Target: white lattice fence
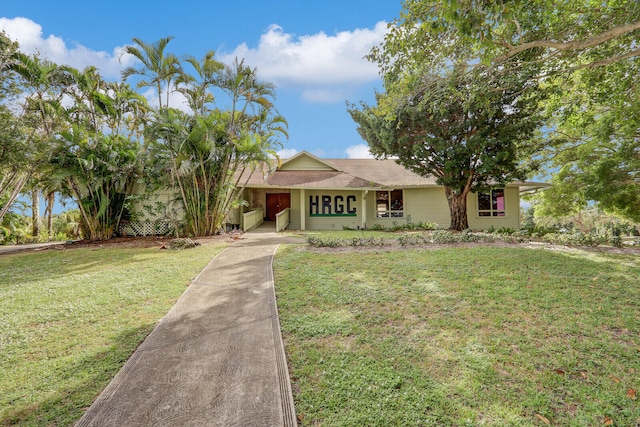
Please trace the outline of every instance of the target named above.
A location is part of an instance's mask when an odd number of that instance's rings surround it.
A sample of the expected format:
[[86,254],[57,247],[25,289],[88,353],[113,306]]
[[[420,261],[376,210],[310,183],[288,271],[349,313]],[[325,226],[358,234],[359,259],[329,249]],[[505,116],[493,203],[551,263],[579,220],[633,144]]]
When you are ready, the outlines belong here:
[[119,234],[123,236],[142,236],[165,235],[171,233],[174,229],[171,223],[164,221],[136,221],[134,222],[122,222],[119,227]]

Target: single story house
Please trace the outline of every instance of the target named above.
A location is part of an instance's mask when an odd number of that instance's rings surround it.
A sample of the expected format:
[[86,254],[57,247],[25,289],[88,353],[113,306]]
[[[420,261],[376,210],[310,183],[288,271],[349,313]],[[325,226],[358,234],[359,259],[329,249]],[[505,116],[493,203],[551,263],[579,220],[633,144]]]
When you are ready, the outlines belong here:
[[[387,227],[408,222],[432,222],[445,229],[450,223],[450,212],[443,187],[436,184],[435,179],[422,177],[406,169],[393,160],[357,159],[322,159],[303,151],[282,162],[277,169],[265,175],[256,172],[251,175],[242,196],[248,203],[248,207],[240,208],[230,214],[228,224],[247,230],[261,224],[263,220],[276,222],[275,226],[278,231],[288,228],[294,230],[339,230],[344,228],[365,229],[377,225]],[[491,227],[520,229],[520,194],[547,187],[546,183],[526,182],[515,182],[487,193],[470,193],[467,200],[468,220],[470,229],[483,230]]]

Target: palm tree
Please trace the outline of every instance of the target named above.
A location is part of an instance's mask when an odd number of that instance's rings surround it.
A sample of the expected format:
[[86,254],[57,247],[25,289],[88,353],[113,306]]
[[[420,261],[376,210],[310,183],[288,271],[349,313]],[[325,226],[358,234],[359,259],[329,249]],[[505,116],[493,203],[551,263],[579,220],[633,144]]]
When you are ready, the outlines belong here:
[[223,64],[214,58],[215,54],[213,51],[209,51],[199,62],[194,56],[188,56],[184,61],[191,64],[195,71],[196,76],[185,73],[183,73],[178,82],[184,84],[176,90],[180,92],[186,97],[190,107],[194,114],[205,114],[206,110],[206,105],[214,103],[215,99],[209,88],[215,87],[219,78],[220,72],[225,69]]
[[66,88],[66,92],[74,102],[68,110],[69,117],[72,122],[80,124],[81,123],[94,132],[99,131],[104,124],[104,118],[115,113],[112,105],[112,101],[107,93],[108,83],[104,81],[96,67],[90,66],[81,71],[70,68],[66,68],[73,79],[73,83]]
[[[142,62],[142,68],[128,67],[122,71],[122,77],[124,81],[131,76],[136,75],[143,77],[137,84],[137,88],[146,87],[154,87],[157,92],[159,109],[167,108],[169,104],[169,97],[178,78],[182,73],[182,68],[179,60],[174,54],[165,54],[166,45],[174,38],[170,36],[162,38],[154,43],[147,43],[137,38],[131,39],[138,46],[127,46],[125,52],[132,55]],[[163,90],[166,86],[166,96],[164,106],[162,101],[163,95]]]
[[[240,61],[236,58],[232,64],[226,67],[220,75],[216,85],[231,98],[230,121],[228,125],[228,134],[232,142],[224,157],[223,171],[228,171],[221,178],[221,186],[222,196],[217,198],[218,204],[216,209],[222,222],[238,199],[253,171],[259,165],[269,164],[271,158],[277,158],[275,149],[281,145],[279,137],[288,138],[286,119],[278,113],[274,106],[275,88],[273,84],[259,80],[256,69],[245,65],[244,60]],[[245,177],[244,183],[240,182],[240,177]],[[236,182],[231,181],[238,176]],[[250,173],[244,173],[248,168]]]
[[0,105],[0,143],[0,223],[2,223],[3,218],[16,200],[30,178],[31,172],[29,165],[29,147],[22,132],[24,132],[17,119],[5,105]]
[[[33,129],[29,142],[32,147],[37,147],[33,152],[35,156],[31,160],[31,167],[35,170],[41,167],[44,162],[45,153],[47,144],[52,138],[56,130],[63,121],[65,116],[61,101],[64,93],[63,88],[71,83],[71,77],[67,69],[52,62],[40,59],[36,56],[27,55],[21,52],[16,52],[8,68],[19,75],[23,79],[25,88],[31,94],[26,98],[23,113],[24,123],[31,123]],[[37,177],[31,189],[32,205],[32,234],[35,238],[40,233],[40,216],[39,212],[40,196],[39,180]]]
[[67,190],[77,204],[81,214],[84,236],[90,239],[104,240],[112,237],[117,228],[134,185],[140,175],[139,160],[139,144],[120,135],[89,132],[81,126],[75,124],[70,131],[61,132],[51,155],[51,161],[56,178],[63,181]]
[[[144,127],[150,119],[149,115],[150,109],[146,99],[141,95],[136,92],[127,84],[123,82],[107,83],[107,93],[111,101],[112,110],[110,115],[106,117],[107,122],[106,124],[111,133],[122,135],[129,139],[140,141],[143,140]],[[143,146],[143,151],[145,150],[145,146]]]
[[[240,202],[239,197],[246,181],[242,184],[237,176],[249,177],[244,171],[264,164],[273,156],[280,136],[286,136],[286,122],[273,107],[274,86],[257,80],[256,71],[237,61],[232,65],[222,69],[212,66],[210,74],[204,78],[202,73],[192,79],[193,108],[196,114],[192,116],[174,109],[166,109],[158,112],[152,125],[148,129],[147,137],[153,141],[154,158],[157,166],[165,171],[177,188],[186,214],[187,231],[195,235],[208,235],[219,233],[231,208]],[[231,98],[231,110],[225,111],[215,108],[207,110],[204,106],[209,97],[208,88],[215,87],[226,92]],[[197,87],[193,82],[200,82]]]
[[26,100],[25,109],[36,113],[39,117],[38,125],[41,132],[48,136],[52,135],[58,123],[60,102],[64,94],[63,88],[72,83],[72,77],[67,67],[61,67],[50,61],[40,59],[36,56],[31,56],[17,51],[14,57],[14,62],[8,67],[20,76],[25,83],[26,91],[31,93]]

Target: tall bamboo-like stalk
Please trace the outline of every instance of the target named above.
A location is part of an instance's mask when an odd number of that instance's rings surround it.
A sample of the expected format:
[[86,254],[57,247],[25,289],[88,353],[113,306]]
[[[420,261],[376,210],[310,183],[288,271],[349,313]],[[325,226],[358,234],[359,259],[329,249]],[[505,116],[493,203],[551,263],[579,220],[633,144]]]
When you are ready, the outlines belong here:
[[[165,172],[178,192],[184,209],[186,233],[197,236],[217,234],[223,231],[224,222],[233,206],[238,204],[249,174],[244,172],[268,163],[275,155],[275,147],[279,146],[278,137],[286,135],[286,121],[276,112],[272,102],[275,93],[272,85],[259,81],[256,71],[237,61],[229,66],[224,66],[213,59],[213,53],[209,53],[200,63],[192,58],[188,59],[196,74],[181,77],[183,85],[180,90],[187,98],[192,109],[191,114],[169,108],[163,108],[157,111],[153,122],[147,129],[146,139],[153,140],[153,156],[158,170]],[[211,107],[215,99],[211,92],[212,87],[227,94],[231,100],[231,106],[228,111]],[[244,184],[239,177],[245,178]]]

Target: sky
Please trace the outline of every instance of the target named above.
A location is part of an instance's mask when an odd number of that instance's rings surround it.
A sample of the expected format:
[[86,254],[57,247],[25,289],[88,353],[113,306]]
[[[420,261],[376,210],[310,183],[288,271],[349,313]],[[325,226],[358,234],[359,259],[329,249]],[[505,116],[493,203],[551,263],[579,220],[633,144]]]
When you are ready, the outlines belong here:
[[[374,93],[382,88],[377,66],[363,58],[372,47],[382,42],[388,23],[399,16],[402,5],[400,0],[246,0],[241,2],[213,0],[205,1],[186,0],[178,1],[156,0],[152,2],[114,0],[103,2],[88,0],[21,0],[4,2],[0,9],[0,29],[19,42],[21,50],[26,53],[38,52],[46,59],[80,69],[90,65],[97,66],[106,80],[119,80],[121,70],[130,65],[137,66],[132,56],[122,54],[124,47],[132,44],[133,37],[152,43],[165,36],[174,36],[165,50],[178,56],[190,55],[200,59],[210,50],[215,51],[217,60],[227,63],[244,58],[246,65],[257,68],[259,78],[276,85],[275,107],[289,123],[289,139],[284,141],[280,157],[287,158],[303,150],[323,158],[370,158],[366,143],[357,132],[357,128],[347,111],[347,103],[374,103]],[[139,91],[151,99],[152,92]]]

